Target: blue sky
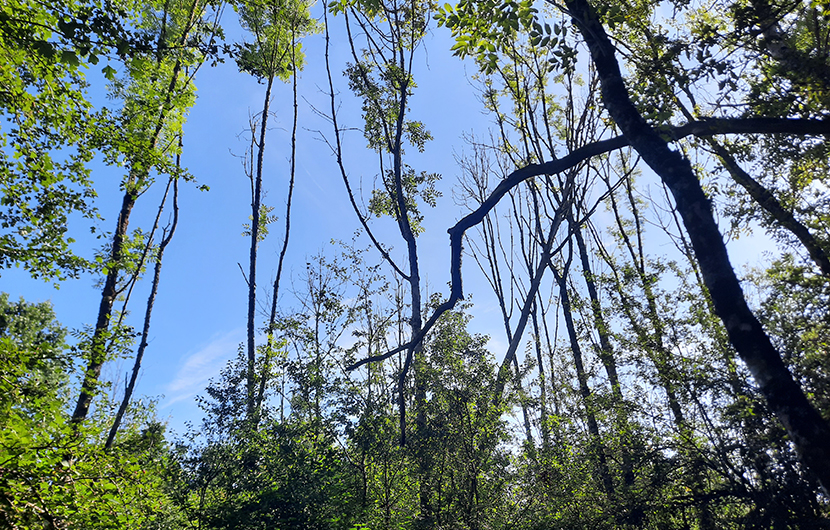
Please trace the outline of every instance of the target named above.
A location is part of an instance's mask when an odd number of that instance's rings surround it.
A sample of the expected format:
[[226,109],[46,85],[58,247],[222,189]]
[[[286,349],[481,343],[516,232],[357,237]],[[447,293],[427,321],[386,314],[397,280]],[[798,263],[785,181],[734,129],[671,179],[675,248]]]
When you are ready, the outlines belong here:
[[[192,399],[235,353],[245,337],[247,289],[238,264],[247,270],[248,239],[241,235],[250,211],[250,185],[242,170],[241,159],[247,145],[244,135],[250,115],[260,110],[265,88],[228,61],[215,67],[204,66],[197,76],[198,100],[185,126],[183,163],[200,183],[210,186],[210,192],[199,191],[194,184],[182,183],[179,227],[165,255],[161,282],[137,395],[161,396],[158,413],[179,431],[185,421],[200,418]],[[452,190],[458,171],[453,154],[463,152],[463,133],[481,133],[490,127],[470,78],[474,65],[451,56],[449,32],[442,28],[432,31],[417,56],[415,78],[418,86],[411,101],[412,117],[424,122],[434,137],[422,155],[410,149],[409,163],[417,169],[444,174],[437,208],[426,212],[425,233],[420,236],[421,264],[431,291],[445,291],[449,275],[449,241],[446,231],[465,212],[453,203]],[[349,240],[359,224],[351,208],[334,158],[318,131],[332,138],[331,126],[312,111],[312,105],[326,112],[329,107],[324,59],[324,35],[309,36],[304,42],[307,64],[299,79],[300,105],[296,184],[286,279],[303,272],[307,258],[319,252],[332,252],[331,239]],[[275,270],[281,237],[290,150],[291,104],[290,82],[275,87],[266,154],[265,201],[281,219],[271,230],[271,235],[260,247],[259,286],[267,285]],[[0,290],[31,301],[51,300],[62,323],[73,330],[94,323],[101,294],[90,275],[63,282],[58,290],[48,283],[31,280],[21,268],[2,271]],[[341,124],[351,127],[361,127],[360,108],[341,74],[351,56],[343,38],[342,20],[335,18],[332,22],[332,71],[339,94]],[[96,203],[104,220],[97,223],[102,230],[112,231],[120,202],[121,169],[95,165],[93,176],[99,196]],[[366,149],[361,131],[345,133],[346,162],[354,187],[361,181],[368,191],[377,172],[375,155]],[[159,183],[139,200],[130,225],[149,229],[162,189]],[[87,257],[100,242],[89,236],[84,219],[69,228],[78,241],[76,250]],[[149,287],[148,280],[138,287],[131,302],[131,324],[139,328]],[[396,227],[388,220],[376,220],[378,238],[402,249]],[[103,373],[123,385],[124,373],[131,369],[132,358],[110,362]],[[232,11],[226,11],[224,24],[229,38],[239,34]],[[103,90],[97,71],[90,71],[93,98]],[[478,332],[493,326],[481,321]],[[314,6],[315,15],[321,16],[321,5]],[[289,293],[283,301],[291,306]]]
[[[187,121],[183,162],[200,183],[209,185],[210,192],[197,191],[195,184],[182,184],[178,233],[165,254],[161,284],[137,395],[161,397],[158,414],[180,433],[185,421],[198,422],[200,415],[193,398],[235,353],[245,338],[247,289],[238,264],[247,269],[248,239],[241,235],[250,211],[250,185],[240,165],[247,143],[243,137],[250,116],[261,108],[264,88],[229,61],[216,67],[204,67],[197,77],[198,100]],[[463,134],[486,135],[492,123],[478,100],[472,62],[463,62],[450,54],[451,40],[447,30],[435,28],[419,51],[414,75],[418,86],[411,101],[412,118],[423,121],[434,137],[423,154],[409,152],[408,161],[415,169],[442,173],[442,195],[435,210],[426,210],[425,233],[419,237],[420,259],[429,291],[446,293],[449,276],[449,240],[446,232],[466,211],[454,203],[452,189],[460,172],[453,156],[464,151]],[[305,270],[306,259],[319,252],[334,252],[331,239],[349,240],[359,225],[348,201],[334,158],[318,132],[332,137],[330,125],[314,113],[312,106],[327,112],[329,107],[322,35],[313,35],[304,42],[307,64],[299,79],[300,105],[296,185],[285,286]],[[275,88],[266,156],[265,200],[281,218],[260,248],[259,285],[265,286],[276,268],[287,182],[291,115],[290,83]],[[94,322],[101,293],[90,276],[64,282],[57,291],[49,284],[29,279],[23,270],[2,271],[0,290],[34,301],[51,300],[63,325],[77,329]],[[492,296],[473,261],[468,258],[464,268],[465,292],[475,293],[472,330],[491,334],[491,351],[499,361],[506,348],[501,321]],[[332,20],[332,68],[339,94],[341,124],[360,128],[360,107],[340,74],[350,58],[339,19]],[[353,185],[369,189],[377,172],[375,155],[367,150],[362,133],[356,129],[345,136],[346,163]],[[112,230],[120,202],[120,169],[100,166],[94,170],[102,230]],[[159,185],[140,199],[131,226],[149,228],[162,189]],[[757,260],[758,240],[746,239],[730,245],[737,263]],[[395,246],[400,258],[401,240],[391,220],[376,220],[378,238]],[[79,240],[78,251],[87,256],[99,242],[89,237],[83,222],[70,227]],[[149,286],[145,281],[132,300],[132,325],[139,326]],[[110,362],[104,374],[119,382],[132,366],[132,358]],[[239,33],[229,9],[224,23],[230,39]],[[666,250],[665,242],[653,241],[657,252]],[[282,301],[291,307],[290,293]],[[320,4],[313,9],[320,16]]]

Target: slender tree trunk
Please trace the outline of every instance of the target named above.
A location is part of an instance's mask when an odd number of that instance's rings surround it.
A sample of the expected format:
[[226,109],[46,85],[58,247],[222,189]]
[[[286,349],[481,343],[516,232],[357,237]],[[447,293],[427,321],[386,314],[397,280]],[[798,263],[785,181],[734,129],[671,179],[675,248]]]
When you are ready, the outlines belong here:
[[[109,327],[113,305],[118,294],[117,285],[119,275],[122,271],[122,261],[124,257],[124,247],[131,214],[142,188],[146,183],[146,178],[150,168],[137,169],[133,167],[124,187],[125,191],[114,234],[109,256],[109,265],[101,296],[101,300],[91,343],[90,354],[78,401],[71,419],[74,424],[82,423],[87,417],[92,400],[98,389],[101,370],[108,354],[107,343],[110,333]],[[159,113],[147,146],[150,149],[155,149],[169,113],[172,109],[171,104],[184,65],[179,61],[175,62]],[[180,45],[185,42],[201,8],[199,0],[195,0],[191,5],[184,31],[179,40]],[[159,35],[159,54],[164,50],[164,42],[167,37],[164,30]]]
[[542,353],[542,344],[538,319],[538,307],[540,304],[537,298],[532,309],[532,320],[534,335],[534,346],[539,374],[540,396],[540,423],[542,443],[543,450],[547,451],[550,447],[550,431],[547,402],[547,381]]
[[[272,287],[272,301],[268,327],[268,344],[259,383],[259,389],[255,405],[257,411],[261,408],[268,379],[270,375],[270,366],[273,354],[277,307],[282,272],[288,247],[291,225],[291,211],[296,171],[296,138],[298,119],[298,99],[296,57],[295,46],[292,46],[291,60],[293,68],[292,83],[293,107],[289,185],[286,205],[284,237],[278,260],[277,272]],[[295,38],[292,31],[292,39]]]
[[[557,369],[555,363],[555,344],[557,340],[559,323],[557,318],[553,339],[549,330],[547,312],[544,305],[540,304],[538,306],[541,312],[541,323],[544,334],[544,341],[548,354],[548,362],[550,377],[550,387],[551,391],[548,406],[550,411],[551,405],[553,415],[558,419],[561,415],[559,400],[559,394],[556,382]],[[561,431],[558,427],[555,431],[551,430],[553,447],[557,454],[561,453],[560,449],[563,445],[563,441],[561,438]]]
[[[512,343],[514,335],[511,325],[512,307],[512,302],[508,301],[502,282],[502,275],[500,269],[496,240],[498,240],[502,255],[506,255],[498,235],[495,230],[491,219],[488,215],[485,220],[485,227],[483,231],[488,264],[490,272],[490,283],[497,298],[508,343]],[[516,355],[512,355],[513,377],[514,384],[518,390],[526,441],[529,446],[533,447],[533,440],[529,413],[522,385],[520,369]],[[529,276],[534,276],[533,265],[528,253],[524,253]],[[516,281],[513,274],[513,266],[508,262],[507,267],[511,283]],[[520,233],[519,238],[523,248],[525,241],[519,224]],[[514,214],[518,222],[518,216],[514,205]],[[510,292],[512,296],[513,289],[511,284]]]
[[575,221],[572,213],[568,213],[569,228],[577,244],[582,268],[582,275],[587,288],[591,304],[591,312],[600,342],[599,355],[607,374],[614,398],[619,404],[622,400],[622,396],[613,349],[610,340],[609,327],[603,314],[591,266],[586,243],[582,233],[582,228]]
[[102,367],[107,357],[106,344],[109,337],[109,324],[112,310],[117,294],[117,282],[123,258],[123,249],[129,224],[130,215],[137,199],[136,179],[131,178],[127,185],[117,222],[110,253],[108,270],[103,289],[96,323],[91,342],[90,355],[79,398],[72,416],[73,423],[79,423],[85,420],[90,408],[92,400],[97,391]]
[[506,353],[498,371],[493,394],[493,408],[498,409],[502,402],[504,389],[511,374],[511,367],[529,318],[534,301],[550,259],[555,236],[564,218],[564,210],[570,207],[570,182],[563,194],[564,199],[553,219],[542,249],[539,263],[531,278],[531,282],[527,292],[521,313]]
[[260,121],[259,141],[256,145],[256,166],[254,170],[252,196],[251,244],[249,258],[248,291],[247,336],[247,367],[246,378],[247,400],[247,417],[252,420],[255,416],[256,408],[256,396],[255,392],[256,378],[256,352],[255,333],[257,257],[260,229],[260,214],[265,143],[274,76],[270,75],[266,83],[266,89]]
[[[419,341],[410,347],[399,379],[401,438],[401,445],[406,443],[405,426],[405,401],[404,384],[406,376],[411,364],[415,386],[415,414],[416,451],[418,455],[419,479],[419,500],[424,524],[431,524],[435,511],[430,500],[431,492],[429,487],[430,465],[431,459],[427,449],[429,445],[426,412],[426,382],[423,373],[425,365],[423,343]],[[404,113],[402,109],[396,122],[393,155],[394,184],[397,201],[396,207],[399,229],[402,237],[406,243],[409,266],[408,280],[410,293],[411,312],[410,321],[411,337],[419,336],[422,329],[422,306],[417,242],[409,218],[409,210],[405,201],[406,197],[403,185],[402,136],[404,131]],[[402,82],[398,95],[400,99],[400,109],[406,108],[409,86],[407,82]],[[405,64],[402,57],[399,65],[403,70]]]
[[[528,407],[528,399],[523,387],[521,372],[518,361],[518,356],[514,354],[512,358],[514,373],[514,383],[522,412],[526,445],[531,451],[535,451],[535,445],[532,433],[532,429]],[[529,278],[534,276],[533,256],[534,252],[526,248],[526,243],[535,246],[531,241],[527,242],[523,232],[522,221],[519,217],[519,212],[514,203],[513,211],[519,233],[519,239]],[[538,292],[526,295],[531,302],[529,306],[525,303],[528,312],[532,313],[535,306]],[[509,314],[503,310],[506,305],[505,301],[500,301],[503,311],[506,327],[510,326]],[[538,204],[535,200],[535,189],[531,187],[536,218],[540,215]],[[537,233],[544,234],[540,226]],[[511,196],[515,200],[515,195]],[[515,281],[512,277],[510,281]]]
[[[105,449],[109,449],[112,445],[134,391],[144,354],[147,347],[152,312],[159,285],[164,251],[171,241],[176,229],[178,221],[178,181],[176,177],[171,178],[173,189],[173,219],[168,231],[162,235],[162,241],[159,247],[154,270],[154,275],[151,288],[146,307],[141,339],[135,358],[130,380],[119,408],[114,419],[105,444]],[[159,210],[159,217],[165,204],[170,185],[168,182],[168,191],[166,191]],[[159,222],[157,217],[156,224]]]
[[573,318],[571,304],[567,284],[567,267],[561,275],[550,260],[549,266],[558,285],[562,309],[574,361],[580,393],[585,411],[588,428],[594,455],[597,459],[597,463],[600,479],[605,493],[610,496],[614,495],[613,481],[608,466],[604,445],[601,438],[595,413],[591,390],[588,384],[588,378],[584,368],[583,357]]

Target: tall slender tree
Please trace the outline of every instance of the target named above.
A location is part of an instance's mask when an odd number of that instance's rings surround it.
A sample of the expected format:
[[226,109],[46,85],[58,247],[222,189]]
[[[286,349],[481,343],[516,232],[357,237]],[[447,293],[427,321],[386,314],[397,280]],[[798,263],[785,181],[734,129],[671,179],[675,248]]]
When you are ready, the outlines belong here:
[[87,348],[87,365],[78,400],[72,418],[77,424],[87,418],[92,400],[98,391],[101,370],[109,355],[109,344],[120,339],[121,330],[110,328],[115,300],[138,275],[128,273],[144,264],[131,263],[130,248],[134,245],[128,233],[131,216],[138,199],[152,184],[157,174],[179,174],[175,164],[175,155],[179,145],[177,141],[186,112],[195,100],[193,77],[214,47],[216,24],[207,19],[211,3],[198,0],[193,2],[169,3],[147,7],[139,24],[141,29],[153,43],[152,51],[127,63],[125,77],[114,84],[114,95],[125,101],[117,125],[113,124],[109,133],[118,138],[112,141],[108,156],[126,166],[128,171],[122,183],[124,193],[112,237],[101,259],[104,278],[96,321]]
[[[362,101],[364,133],[368,148],[378,155],[379,187],[372,190],[367,212],[360,209],[347,173],[336,113],[335,92],[329,68],[332,119],[335,133],[334,151],[354,210],[373,242],[400,280],[406,284],[408,293],[410,341],[397,350],[406,352],[398,379],[399,426],[402,445],[406,445],[406,382],[411,371],[415,387],[415,449],[419,470],[420,508],[419,525],[431,527],[435,512],[428,489],[428,456],[423,449],[427,433],[424,409],[426,398],[426,382],[423,377],[422,316],[424,309],[417,237],[423,229],[423,205],[434,206],[439,193],[434,186],[441,175],[414,169],[403,160],[406,143],[423,152],[431,136],[424,123],[410,119],[410,99],[416,86],[413,73],[416,55],[423,42],[431,16],[431,4],[427,2],[393,0],[376,4],[359,1],[334,2],[330,7],[335,14],[342,14],[353,61],[345,72],[351,89]],[[406,249],[405,265],[399,266],[375,237],[367,221],[370,215],[392,217]],[[366,361],[362,360],[350,367],[355,368]],[[387,352],[383,358],[393,355]]]
[[[237,63],[241,71],[247,72],[266,84],[262,109],[251,125],[251,146],[246,171],[251,182],[251,206],[250,223],[248,232],[251,239],[247,280],[248,288],[247,333],[247,410],[249,418],[253,419],[262,400],[260,388],[266,383],[268,362],[264,363],[265,371],[259,375],[261,385],[257,386],[256,359],[257,274],[258,246],[267,233],[267,225],[276,220],[268,214],[273,209],[262,204],[265,148],[274,82],[279,79],[286,80],[293,77],[296,84],[296,76],[304,61],[300,41],[302,37],[313,30],[315,25],[309,11],[309,4],[302,0],[252,0],[240,3],[239,10],[241,25],[253,35],[253,41],[236,45]],[[290,231],[290,206],[293,189],[295,133],[292,137],[291,171],[283,248],[280,259],[278,277],[280,273]],[[294,131],[296,131],[296,98],[295,94],[294,121]],[[268,332],[271,337],[274,317],[272,315]],[[278,287],[274,287],[274,297],[278,296]],[[269,340],[265,351],[272,347]]]

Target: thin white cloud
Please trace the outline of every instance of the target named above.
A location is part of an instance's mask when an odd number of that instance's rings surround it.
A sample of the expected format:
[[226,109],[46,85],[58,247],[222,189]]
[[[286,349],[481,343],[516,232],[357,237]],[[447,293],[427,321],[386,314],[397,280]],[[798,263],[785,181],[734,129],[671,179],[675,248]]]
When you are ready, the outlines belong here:
[[209,379],[216,376],[227,361],[235,356],[239,343],[245,339],[242,327],[223,334],[217,334],[202,348],[187,356],[172,381],[167,385],[165,394],[169,396],[162,408],[168,407],[177,402],[192,398],[204,390]]
[[489,339],[485,347],[495,359],[499,362],[506,352],[509,346],[509,344],[499,337],[495,337],[494,335],[489,335]]

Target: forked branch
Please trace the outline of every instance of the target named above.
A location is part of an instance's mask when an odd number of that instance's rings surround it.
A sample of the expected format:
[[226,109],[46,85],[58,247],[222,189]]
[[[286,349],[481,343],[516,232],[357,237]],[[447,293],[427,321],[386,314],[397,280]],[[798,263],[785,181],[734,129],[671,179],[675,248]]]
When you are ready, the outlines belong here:
[[[478,208],[464,217],[448,230],[450,241],[451,292],[448,300],[438,306],[420,331],[408,342],[381,355],[367,357],[346,367],[349,372],[366,364],[385,360],[421,342],[442,314],[454,308],[456,303],[463,298],[461,267],[463,247],[462,243],[466,231],[482,222],[507,193],[526,180],[543,175],[553,175],[567,171],[593,157],[614,151],[630,145],[629,139],[622,135],[616,137],[591,143],[573,151],[565,157],[537,164],[532,164],[516,170],[503,179]],[[681,126],[664,128],[659,131],[668,139],[676,141],[689,136],[704,137],[722,134],[775,134],[830,135],[830,120],[781,119],[773,118],[711,118],[702,120],[691,121]]]

